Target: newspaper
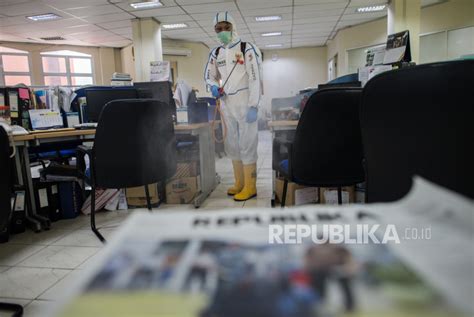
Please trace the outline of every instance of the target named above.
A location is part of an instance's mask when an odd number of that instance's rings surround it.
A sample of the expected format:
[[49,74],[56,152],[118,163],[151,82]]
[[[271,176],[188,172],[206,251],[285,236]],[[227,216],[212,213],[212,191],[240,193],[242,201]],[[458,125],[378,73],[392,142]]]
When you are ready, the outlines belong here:
[[[280,209],[246,209],[205,212],[136,213],[128,220],[106,246],[102,254],[64,298],[61,306],[53,313],[57,316],[201,316],[256,316],[280,317],[341,316],[348,312],[355,312],[355,316],[470,316],[474,313],[473,300],[473,201],[417,178],[408,196],[397,203],[336,206],[308,206]],[[399,232],[399,240],[389,238],[387,243],[353,243],[346,239],[344,243],[321,242],[316,244],[313,236],[295,243],[295,237],[282,244],[276,241],[273,229],[283,225],[287,229],[295,225],[302,226],[380,226],[386,235],[377,235],[380,241],[385,240],[389,227]],[[359,239],[359,231],[354,231],[347,237]],[[417,238],[412,234],[416,228]]]

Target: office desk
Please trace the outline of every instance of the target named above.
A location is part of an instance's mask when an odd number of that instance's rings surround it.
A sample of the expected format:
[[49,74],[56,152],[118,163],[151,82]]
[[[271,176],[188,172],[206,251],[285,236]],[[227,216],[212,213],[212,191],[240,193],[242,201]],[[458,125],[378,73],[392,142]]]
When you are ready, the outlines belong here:
[[[37,214],[37,207],[35,202],[33,181],[31,174],[28,148],[34,146],[39,146],[43,144],[57,143],[68,141],[94,141],[96,129],[90,129],[86,130],[59,130],[43,131],[26,135],[13,136],[14,143],[17,153],[15,157],[15,163],[18,183],[24,187],[25,191],[28,223],[31,229],[36,232],[50,227],[49,220]],[[200,123],[196,124],[181,124],[175,126],[175,134],[189,134],[194,136],[198,136],[199,143],[200,163],[200,171],[201,193],[197,195],[193,202],[195,207],[199,207],[215,188],[219,181],[215,168],[214,143],[211,134],[211,123]]]
[[[282,137],[288,140],[293,139],[293,134],[297,127],[299,120],[282,120],[280,121],[270,121],[268,125],[269,125],[272,135],[272,145],[273,141],[276,137]],[[276,191],[275,193],[276,185],[276,172],[274,169],[272,172],[272,188],[273,194],[271,200],[271,204],[273,208],[275,205]]]
[[43,229],[49,229],[50,225],[50,220],[37,214],[37,208],[34,196],[34,188],[31,174],[28,148],[32,146],[38,146],[42,144],[77,140],[80,141],[92,141],[95,136],[95,130],[52,130],[50,131],[43,131],[36,133],[31,133],[27,135],[19,135],[13,137],[14,145],[16,149],[15,162],[18,183],[25,188],[26,217],[29,226],[33,231],[37,232]]
[[275,131],[294,130],[295,130],[297,126],[299,121],[297,120],[283,120],[279,121],[270,121],[268,124],[273,133]]
[[204,122],[206,123],[186,124],[179,124],[175,126],[175,134],[189,134],[198,137],[199,147],[200,172],[201,193],[195,197],[193,203],[196,208],[200,207],[204,201],[216,187],[219,182],[219,178],[216,173],[215,164],[215,145],[212,139],[212,123]]

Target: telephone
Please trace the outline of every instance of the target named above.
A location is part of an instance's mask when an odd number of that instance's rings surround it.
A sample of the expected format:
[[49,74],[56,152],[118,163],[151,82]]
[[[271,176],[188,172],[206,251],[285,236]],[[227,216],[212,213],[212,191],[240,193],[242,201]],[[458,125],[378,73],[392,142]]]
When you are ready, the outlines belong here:
[[20,126],[14,125],[12,126],[7,123],[3,118],[0,118],[0,127],[4,129],[7,133],[10,141],[10,144],[12,148],[12,153],[9,158],[13,158],[16,154],[16,148],[14,144],[13,136],[16,135],[21,135],[30,133],[27,130]]

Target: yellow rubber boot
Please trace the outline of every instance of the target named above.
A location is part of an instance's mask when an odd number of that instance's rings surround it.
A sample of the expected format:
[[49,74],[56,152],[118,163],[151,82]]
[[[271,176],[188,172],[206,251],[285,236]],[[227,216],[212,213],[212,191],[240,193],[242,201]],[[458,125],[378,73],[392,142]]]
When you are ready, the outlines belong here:
[[227,193],[229,194],[227,195],[234,195],[238,193],[243,189],[244,185],[244,174],[243,165],[242,161],[236,161],[232,161],[235,180],[235,182],[234,186],[229,188]]
[[252,198],[256,196],[257,195],[256,184],[256,175],[257,177],[256,163],[253,164],[243,165],[244,173],[244,187],[241,192],[240,192],[234,196],[234,200],[239,201],[244,201]]

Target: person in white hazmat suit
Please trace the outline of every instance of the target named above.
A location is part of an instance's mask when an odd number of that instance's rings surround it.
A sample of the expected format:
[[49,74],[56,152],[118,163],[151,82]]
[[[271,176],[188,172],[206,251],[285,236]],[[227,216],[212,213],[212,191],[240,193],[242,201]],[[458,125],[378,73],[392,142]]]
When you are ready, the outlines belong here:
[[214,18],[214,27],[219,40],[222,45],[211,50],[205,70],[205,76],[206,84],[210,87],[213,96],[221,99],[223,116],[227,126],[227,132],[225,141],[225,148],[227,153],[232,160],[235,180],[235,185],[228,189],[228,194],[233,196],[236,201],[245,201],[257,195],[256,184],[257,172],[256,168],[257,156],[258,132],[257,120],[258,108],[262,93],[261,76],[261,53],[256,46],[248,42],[242,42],[237,32],[235,23],[229,12],[218,12]]

